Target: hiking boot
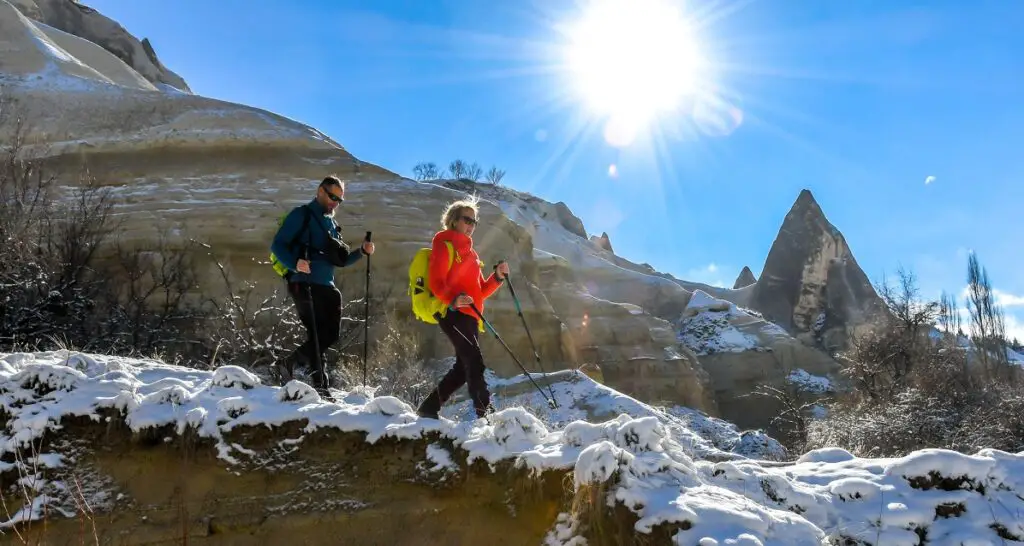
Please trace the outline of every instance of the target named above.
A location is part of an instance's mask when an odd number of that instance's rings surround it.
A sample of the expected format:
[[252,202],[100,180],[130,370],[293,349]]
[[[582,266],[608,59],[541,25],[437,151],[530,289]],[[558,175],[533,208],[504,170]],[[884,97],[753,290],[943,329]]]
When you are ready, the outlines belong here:
[[315,390],[320,396],[322,400],[329,402],[336,402],[334,396],[328,388],[315,387]]
[[439,420],[439,413],[432,413],[428,411],[421,410],[417,410],[417,415],[421,418],[426,418],[430,419]]
[[278,374],[282,385],[296,378],[296,367],[303,368],[311,368],[307,357],[297,350],[296,350],[280,361],[276,365]]
[[482,411],[478,409],[476,411],[477,418],[484,418],[492,414],[496,411],[493,405],[490,404]]
[[277,363],[276,367],[279,378],[279,381],[282,386],[290,381],[294,379],[294,362],[286,360]]

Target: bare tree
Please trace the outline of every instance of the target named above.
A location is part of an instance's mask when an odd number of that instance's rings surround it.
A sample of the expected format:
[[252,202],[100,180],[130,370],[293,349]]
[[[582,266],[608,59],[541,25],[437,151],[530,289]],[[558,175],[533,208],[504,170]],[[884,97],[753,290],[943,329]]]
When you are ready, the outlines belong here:
[[898,280],[896,285],[891,285],[886,278],[877,287],[877,291],[888,309],[891,323],[852,342],[851,362],[845,371],[851,378],[871,399],[886,398],[903,389],[908,378],[931,344],[928,334],[941,308],[940,303],[921,300],[914,273],[900,267],[897,272]]
[[480,180],[483,175],[482,169],[478,163],[474,162],[466,168],[466,171],[464,177],[469,180],[476,182]]
[[809,424],[812,420],[811,416],[815,406],[827,403],[828,398],[822,398],[815,400],[808,400],[806,396],[801,394],[797,388],[789,383],[783,388],[771,385],[760,385],[750,394],[757,396],[768,398],[775,401],[779,407],[779,413],[771,419],[770,424],[776,427],[787,435],[786,444],[787,449],[792,452],[804,452],[808,437]]
[[413,167],[413,171],[414,177],[418,180],[422,181],[429,180],[436,180],[440,178],[440,172],[436,164],[432,162],[423,162],[425,163],[420,163]]
[[1006,348],[1004,315],[1001,307],[996,304],[990,281],[986,270],[980,263],[976,254],[972,252],[968,259],[968,283],[967,306],[970,316],[970,329],[978,360],[982,370],[992,378],[1001,376],[1012,381],[1013,373],[1009,366]]
[[943,330],[951,335],[956,336],[962,330],[962,326],[960,312],[955,295],[947,294],[944,290],[940,298],[938,317],[938,323]]
[[448,168],[451,176],[453,179],[458,180],[464,179],[467,173],[469,167],[462,159],[456,159],[450,163]]
[[486,181],[494,185],[500,185],[505,175],[506,174],[504,170],[499,170],[496,166],[492,166],[486,173]]

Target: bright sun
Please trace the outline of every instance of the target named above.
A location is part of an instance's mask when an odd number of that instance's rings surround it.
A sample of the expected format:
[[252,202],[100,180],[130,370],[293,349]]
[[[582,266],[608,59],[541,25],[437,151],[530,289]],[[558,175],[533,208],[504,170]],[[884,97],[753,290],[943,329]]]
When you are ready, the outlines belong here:
[[632,142],[638,132],[659,116],[674,111],[683,98],[696,91],[700,83],[704,63],[697,49],[690,26],[671,0],[592,0],[581,19],[570,28],[567,61],[577,91],[599,115],[606,117],[605,138],[613,145],[624,146]]

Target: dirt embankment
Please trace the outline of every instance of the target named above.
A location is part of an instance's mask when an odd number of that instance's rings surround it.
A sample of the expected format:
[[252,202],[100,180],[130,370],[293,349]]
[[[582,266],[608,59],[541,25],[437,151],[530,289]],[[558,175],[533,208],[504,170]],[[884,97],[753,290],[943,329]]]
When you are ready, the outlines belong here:
[[[402,545],[425,544],[539,544],[573,494],[571,476],[566,472],[547,472],[537,478],[504,462],[492,469],[482,460],[467,466],[464,453],[438,437],[410,440],[385,438],[368,445],[364,433],[321,429],[313,433],[303,433],[306,422],[291,422],[282,427],[237,429],[230,436],[230,442],[246,448],[249,458],[233,466],[218,458],[214,444],[170,429],[133,434],[115,417],[104,424],[83,420],[67,422],[59,435],[48,440],[42,450],[61,452],[69,462],[55,477],[71,487],[73,502],[103,505],[90,508],[92,513],[67,518],[57,513],[18,530],[29,544],[189,544],[361,544]],[[7,471],[1,478],[6,506],[19,506],[23,499],[9,490],[22,477]],[[452,458],[450,466],[424,464],[429,446],[440,447]]]

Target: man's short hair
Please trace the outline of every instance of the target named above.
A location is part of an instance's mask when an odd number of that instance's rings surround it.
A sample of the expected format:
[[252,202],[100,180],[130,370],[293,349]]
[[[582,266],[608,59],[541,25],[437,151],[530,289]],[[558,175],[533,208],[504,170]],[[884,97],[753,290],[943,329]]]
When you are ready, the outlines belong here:
[[343,182],[335,175],[329,175],[324,178],[320,184],[320,187],[326,188],[330,186],[343,186]]

